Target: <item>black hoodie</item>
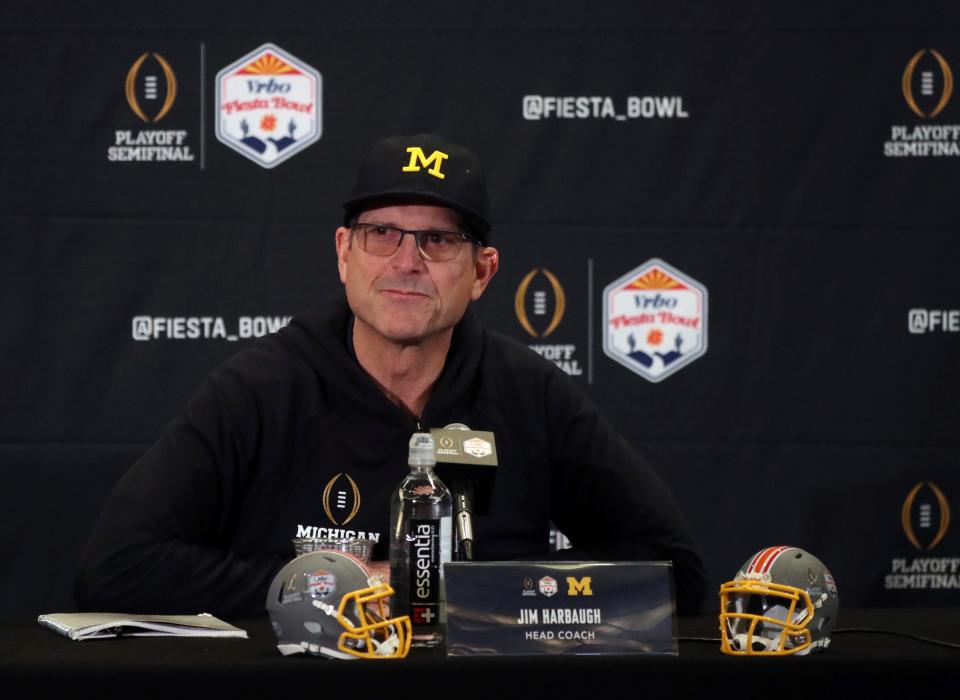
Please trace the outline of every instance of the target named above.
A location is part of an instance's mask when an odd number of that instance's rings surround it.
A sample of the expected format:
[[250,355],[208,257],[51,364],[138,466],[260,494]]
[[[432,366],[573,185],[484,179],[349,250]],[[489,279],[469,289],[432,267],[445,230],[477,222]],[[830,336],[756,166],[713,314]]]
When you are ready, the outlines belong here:
[[266,591],[274,575],[293,555],[291,539],[298,536],[356,536],[376,540],[374,559],[385,559],[388,551],[389,500],[405,474],[411,433],[456,423],[494,432],[499,463],[488,515],[475,518],[477,560],[551,559],[548,542],[551,519],[576,547],[566,558],[625,560],[674,560],[680,611],[695,611],[705,592],[704,573],[687,524],[663,483],[563,372],[522,345],[484,328],[469,311],[455,329],[446,362],[419,423],[388,399],[357,362],[350,343],[351,312],[342,297],[295,318],[286,328],[251,345],[214,371],[153,447],[128,470],[109,497],[85,552],[74,590],[81,609],[161,613],[209,612],[230,618],[263,614]]

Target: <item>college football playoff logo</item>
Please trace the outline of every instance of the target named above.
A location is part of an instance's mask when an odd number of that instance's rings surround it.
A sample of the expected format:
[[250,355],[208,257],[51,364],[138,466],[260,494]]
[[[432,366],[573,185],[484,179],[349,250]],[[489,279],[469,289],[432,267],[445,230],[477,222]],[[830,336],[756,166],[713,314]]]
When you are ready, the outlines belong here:
[[950,66],[938,51],[931,49],[923,49],[915,53],[909,61],[902,75],[902,91],[907,104],[913,112],[922,118],[934,118],[942,111],[951,98],[953,87],[953,78]]
[[164,118],[173,106],[177,92],[177,83],[175,75],[169,63],[158,53],[145,52],[130,66],[125,83],[125,96],[130,108],[138,118],[147,123],[159,121]]
[[[515,296],[515,313],[520,324],[527,333],[535,338],[545,338],[554,332],[564,316],[566,302],[564,290],[556,276],[546,268],[535,268],[527,273],[517,288]],[[549,285],[539,284],[538,272],[542,274]],[[552,304],[552,314],[548,310]],[[534,323],[530,322],[533,317]]]
[[943,539],[948,529],[950,521],[950,509],[946,497],[940,488],[933,482],[918,482],[910,491],[904,501],[901,513],[901,520],[904,533],[913,546],[919,550],[930,550],[936,547]]
[[332,523],[339,526],[343,526],[349,523],[356,515],[360,509],[361,499],[359,488],[356,483],[348,474],[338,473],[327,482],[322,495],[322,502],[325,514]]

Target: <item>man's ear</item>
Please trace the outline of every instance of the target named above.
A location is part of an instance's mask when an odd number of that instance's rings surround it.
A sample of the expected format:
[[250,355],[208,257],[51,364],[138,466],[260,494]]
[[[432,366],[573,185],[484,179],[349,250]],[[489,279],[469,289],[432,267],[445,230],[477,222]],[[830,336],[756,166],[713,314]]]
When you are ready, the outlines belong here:
[[351,229],[344,227],[337,227],[335,235],[335,240],[337,255],[339,276],[342,283],[346,283],[346,277],[347,263],[351,247]]
[[497,249],[489,246],[478,248],[475,264],[475,278],[472,289],[471,298],[475,301],[481,297],[490,281],[496,273],[499,267],[499,253]]

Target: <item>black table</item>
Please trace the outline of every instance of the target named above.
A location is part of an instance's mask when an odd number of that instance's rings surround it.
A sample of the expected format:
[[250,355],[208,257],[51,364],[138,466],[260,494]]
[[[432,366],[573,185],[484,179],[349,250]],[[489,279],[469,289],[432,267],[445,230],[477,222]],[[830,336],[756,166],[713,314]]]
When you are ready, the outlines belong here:
[[[599,695],[633,697],[655,693],[675,697],[783,697],[826,698],[853,691],[857,696],[915,698],[934,691],[954,698],[960,690],[960,650],[940,647],[897,636],[865,633],[837,633],[828,652],[800,658],[741,659],[721,655],[718,643],[691,640],[719,635],[715,616],[679,620],[680,654],[675,657],[550,657],[448,658],[415,651],[406,661],[347,662],[301,657],[281,657],[267,618],[233,622],[248,631],[251,639],[127,638],[73,642],[27,620],[0,625],[0,684],[6,697],[246,697],[321,700],[329,698],[414,696],[506,698],[595,698]],[[839,628],[877,628],[960,642],[960,609],[895,610],[842,611]],[[20,688],[17,695],[6,694],[12,688]]]

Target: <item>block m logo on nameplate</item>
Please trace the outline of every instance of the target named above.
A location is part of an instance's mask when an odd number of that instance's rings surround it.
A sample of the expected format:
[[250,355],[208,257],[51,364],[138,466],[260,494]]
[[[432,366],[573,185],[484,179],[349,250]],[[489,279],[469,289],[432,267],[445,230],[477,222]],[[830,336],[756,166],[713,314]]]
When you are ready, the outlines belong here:
[[568,586],[567,596],[574,596],[580,595],[587,596],[592,596],[593,592],[591,587],[592,581],[592,577],[588,576],[579,579],[569,576],[566,579]]

